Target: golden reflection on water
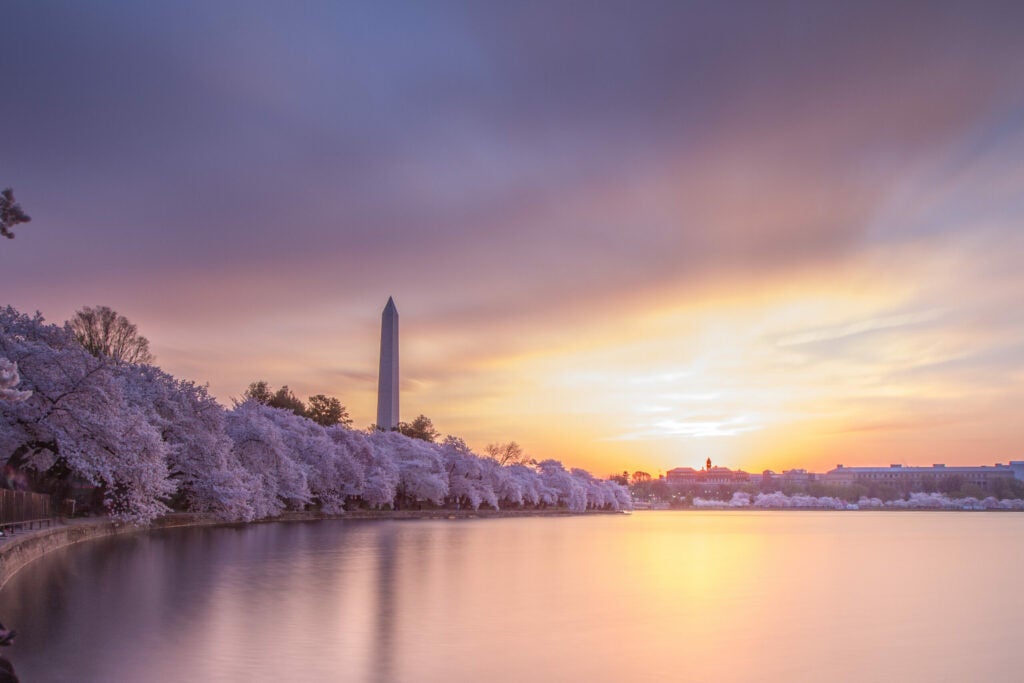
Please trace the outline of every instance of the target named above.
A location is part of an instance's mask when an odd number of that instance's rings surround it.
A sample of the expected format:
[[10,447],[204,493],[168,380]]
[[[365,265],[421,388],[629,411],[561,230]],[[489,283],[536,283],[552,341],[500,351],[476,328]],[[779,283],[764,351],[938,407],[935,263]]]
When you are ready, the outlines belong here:
[[173,530],[61,550],[18,575],[0,593],[0,618],[23,632],[11,656],[24,680],[127,681],[481,681],[1018,680],[1017,637],[1024,629],[1024,598],[1018,588],[1024,515],[1010,513],[758,512],[715,511],[525,519],[279,524],[222,529]]

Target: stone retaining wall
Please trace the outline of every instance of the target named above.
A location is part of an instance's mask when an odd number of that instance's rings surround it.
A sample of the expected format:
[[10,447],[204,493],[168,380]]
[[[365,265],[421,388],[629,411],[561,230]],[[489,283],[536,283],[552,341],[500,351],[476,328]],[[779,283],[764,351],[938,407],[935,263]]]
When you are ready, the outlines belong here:
[[[232,524],[208,515],[196,513],[173,513],[154,521],[150,526],[117,524],[105,518],[73,520],[67,523],[57,522],[50,528],[18,533],[0,540],[0,589],[20,569],[49,552],[80,542],[108,536],[170,527],[224,525]],[[384,511],[369,510],[348,512],[338,515],[331,515],[315,512],[286,512],[278,517],[260,522],[308,521],[337,518],[354,520],[359,519],[464,519],[533,516],[573,516],[580,514],[558,509],[536,510],[460,510],[437,509],[431,510]],[[622,514],[602,511],[591,511],[583,514]]]
[[118,525],[108,519],[89,519],[77,520],[67,523],[55,522],[52,527],[24,532],[5,537],[0,543],[0,589],[20,569],[49,552],[80,542],[113,535],[136,532],[154,528],[213,524],[218,523],[215,519],[194,515],[170,515],[155,522],[152,526]]
[[106,519],[65,525],[57,523],[50,528],[25,532],[6,537],[0,545],[0,588],[4,585],[18,570],[43,555],[53,550],[86,540],[118,533],[122,530]]

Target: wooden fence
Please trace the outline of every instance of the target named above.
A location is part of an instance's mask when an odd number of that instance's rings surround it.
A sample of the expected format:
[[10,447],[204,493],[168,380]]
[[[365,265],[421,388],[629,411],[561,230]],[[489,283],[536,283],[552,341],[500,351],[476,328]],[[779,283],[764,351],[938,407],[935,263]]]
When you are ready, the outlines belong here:
[[18,527],[22,528],[45,524],[49,525],[54,516],[49,495],[5,489],[0,489],[0,527],[6,527],[11,528]]

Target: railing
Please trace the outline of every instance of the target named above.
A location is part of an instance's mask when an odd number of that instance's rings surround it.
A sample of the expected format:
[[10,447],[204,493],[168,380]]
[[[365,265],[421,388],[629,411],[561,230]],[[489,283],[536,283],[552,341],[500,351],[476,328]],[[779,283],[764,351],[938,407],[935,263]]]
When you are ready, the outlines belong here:
[[43,494],[5,489],[0,489],[0,531],[7,530],[13,531],[18,528],[31,528],[45,524],[49,526],[54,517],[51,504],[50,496]]

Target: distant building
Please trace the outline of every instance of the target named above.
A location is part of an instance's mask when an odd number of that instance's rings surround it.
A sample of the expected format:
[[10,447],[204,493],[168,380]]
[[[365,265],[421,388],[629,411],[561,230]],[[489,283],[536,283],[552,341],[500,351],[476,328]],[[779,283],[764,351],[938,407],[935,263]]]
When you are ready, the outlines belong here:
[[762,488],[789,485],[801,488],[814,483],[841,485],[890,485],[900,491],[941,490],[943,484],[954,484],[958,487],[967,484],[974,484],[986,492],[991,492],[995,481],[1024,480],[1024,461],[1011,461],[1008,466],[1001,463],[983,466],[949,467],[943,464],[935,464],[930,467],[904,466],[897,463],[886,467],[847,467],[840,465],[824,474],[810,472],[804,469],[791,469],[778,473],[766,469],[759,475],[717,466],[696,470],[690,467],[680,467],[667,471],[665,478],[668,483],[680,486],[717,487],[733,487],[751,484]]
[[793,469],[786,470],[779,474],[769,470],[765,470],[760,476],[756,475],[751,475],[751,479],[756,483],[765,484],[775,484],[782,485],[786,484],[805,485],[817,481],[821,475],[815,473],[809,472],[805,469]]
[[678,483],[683,484],[694,483],[697,481],[698,471],[690,467],[679,467],[668,471],[665,476],[666,480],[670,483]]
[[992,492],[994,482],[1017,480],[1024,481],[1024,461],[1012,461],[1007,465],[1000,463],[982,466],[950,466],[935,464],[930,467],[905,466],[895,463],[887,467],[846,467],[840,464],[834,469],[822,474],[800,469],[785,470],[780,474],[768,469],[758,475],[717,466],[699,470],[688,467],[679,467],[668,471],[665,478],[668,483],[680,486],[717,487],[733,487],[752,484],[761,488],[790,485],[801,488],[814,483],[841,485],[889,485],[901,491],[941,490],[943,485],[976,485],[986,492]]
[[1024,461],[1012,461],[1009,466],[999,463],[993,466],[984,466],[948,467],[943,464],[935,464],[930,467],[904,466],[899,464],[893,464],[888,467],[845,467],[841,464],[821,477],[828,483],[841,485],[862,484],[889,484],[900,489],[917,491],[929,488],[933,489],[950,480],[957,481],[961,484],[974,484],[986,491],[990,491],[995,480],[1024,479]]
[[735,471],[725,467],[715,466],[708,469],[696,470],[689,467],[681,467],[670,470],[666,473],[666,479],[669,484],[707,486],[713,487],[742,485],[750,483],[751,475],[741,470]]
[[1019,480],[1024,480],[1024,461],[1010,461],[1008,467],[1014,472],[1014,476]]

